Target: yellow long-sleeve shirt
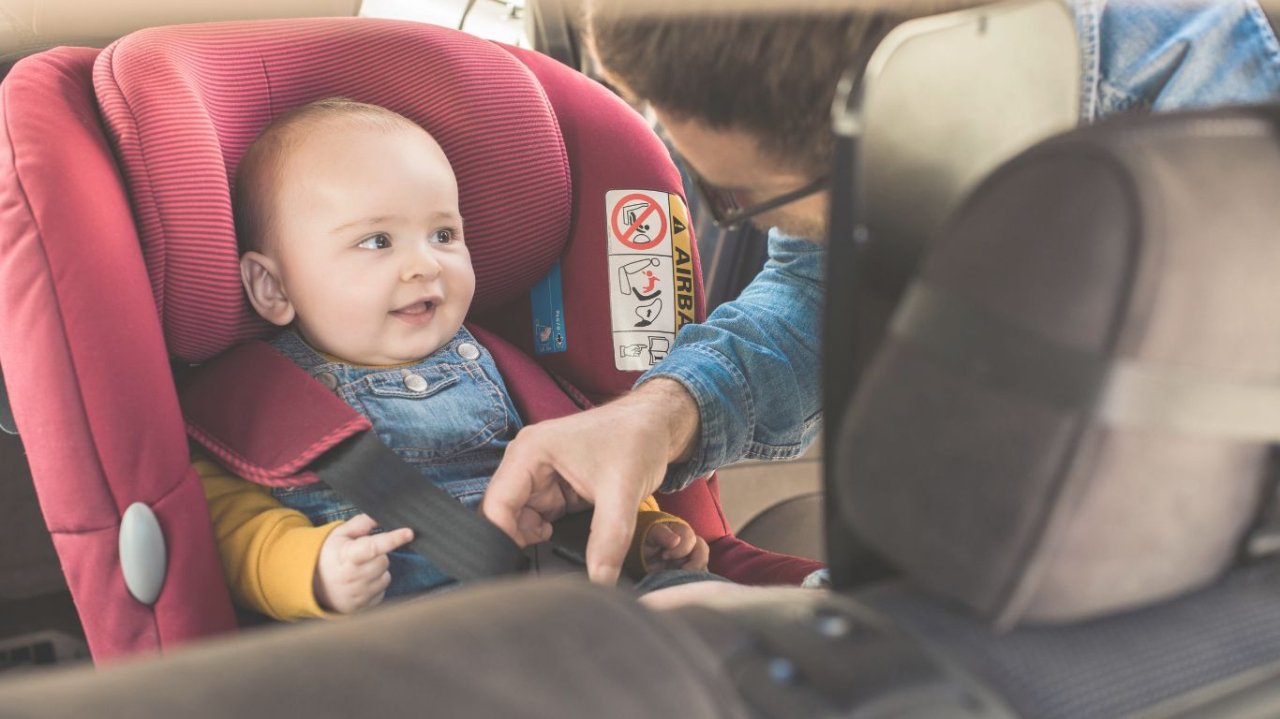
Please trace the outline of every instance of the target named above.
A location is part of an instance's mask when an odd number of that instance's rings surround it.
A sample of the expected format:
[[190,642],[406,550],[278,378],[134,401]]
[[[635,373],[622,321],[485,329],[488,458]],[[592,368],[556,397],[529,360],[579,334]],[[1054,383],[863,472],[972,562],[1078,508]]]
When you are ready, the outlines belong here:
[[[207,458],[197,454],[193,461],[202,482],[210,509],[215,536],[226,580],[236,604],[281,620],[335,616],[320,606],[314,594],[314,577],[321,548],[328,535],[340,522],[316,526],[301,512],[281,505],[267,488],[235,476]],[[684,521],[660,511],[655,498],[649,497],[640,505],[636,531],[627,561],[628,570],[637,574],[647,571],[641,549],[648,530],[658,524]]]

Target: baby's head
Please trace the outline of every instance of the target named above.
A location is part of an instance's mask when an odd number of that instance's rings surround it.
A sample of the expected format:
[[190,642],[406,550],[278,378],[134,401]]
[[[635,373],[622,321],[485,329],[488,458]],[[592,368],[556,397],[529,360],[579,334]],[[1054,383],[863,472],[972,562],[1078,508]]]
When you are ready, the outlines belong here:
[[284,114],[270,124],[247,150],[236,174],[234,206],[241,251],[241,276],[250,301],[260,316],[281,327],[292,323],[312,347],[353,364],[384,365],[420,360],[450,341],[462,323],[474,294],[475,281],[463,235],[456,181],[448,160],[435,140],[417,124],[385,108],[339,99],[317,101]]

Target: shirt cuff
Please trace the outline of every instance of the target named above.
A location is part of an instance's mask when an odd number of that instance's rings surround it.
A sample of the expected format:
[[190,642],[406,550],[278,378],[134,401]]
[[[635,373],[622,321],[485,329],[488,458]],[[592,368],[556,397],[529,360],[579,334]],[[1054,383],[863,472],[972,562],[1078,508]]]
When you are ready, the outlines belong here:
[[736,365],[716,350],[696,345],[688,345],[674,350],[660,364],[637,380],[636,386],[660,377],[678,381],[689,393],[699,408],[699,432],[692,457],[686,463],[668,466],[668,472],[660,488],[663,493],[682,490],[694,481],[743,456],[754,424],[754,412],[745,377]]
[[320,606],[314,592],[314,583],[317,561],[321,548],[328,536],[342,522],[334,522],[323,526],[294,529],[281,534],[272,547],[272,551],[264,553],[258,565],[257,585],[262,589],[261,602],[268,615],[281,620],[290,621],[307,618],[333,617],[338,615],[327,611]]

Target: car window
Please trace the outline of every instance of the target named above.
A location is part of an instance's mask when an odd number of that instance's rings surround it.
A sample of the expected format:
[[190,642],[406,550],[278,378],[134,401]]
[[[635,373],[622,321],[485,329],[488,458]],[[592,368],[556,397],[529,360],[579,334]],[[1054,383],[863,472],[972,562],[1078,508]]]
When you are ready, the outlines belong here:
[[419,0],[364,0],[359,15],[366,17],[373,17],[412,20],[461,29],[480,37],[522,47],[528,47],[523,19],[525,8],[525,0],[437,0],[430,2]]

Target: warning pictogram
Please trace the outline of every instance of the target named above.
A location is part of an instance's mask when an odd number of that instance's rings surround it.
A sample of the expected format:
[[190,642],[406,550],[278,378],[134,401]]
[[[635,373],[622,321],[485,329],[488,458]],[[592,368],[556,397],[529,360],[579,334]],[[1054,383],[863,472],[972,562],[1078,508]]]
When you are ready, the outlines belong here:
[[623,295],[634,295],[639,299],[645,301],[650,300],[660,295],[662,291],[658,286],[660,278],[654,274],[653,268],[659,268],[662,264],[658,258],[644,258],[629,263],[619,268],[619,289]]
[[645,371],[666,358],[674,345],[678,328],[695,320],[695,289],[696,271],[688,212],[681,197],[673,193],[637,188],[608,190],[605,194],[603,219],[608,254],[609,299],[615,368],[622,371]]
[[626,247],[635,250],[648,250],[662,242],[666,235],[668,227],[667,212],[660,202],[645,194],[633,193],[624,196],[613,204],[610,214],[610,227],[615,238]]

